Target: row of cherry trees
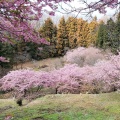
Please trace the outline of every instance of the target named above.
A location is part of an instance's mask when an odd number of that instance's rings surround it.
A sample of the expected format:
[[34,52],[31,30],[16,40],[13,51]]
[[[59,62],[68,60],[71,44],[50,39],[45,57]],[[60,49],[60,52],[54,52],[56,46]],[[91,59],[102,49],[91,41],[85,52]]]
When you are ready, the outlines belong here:
[[[43,88],[52,88],[56,90],[57,92],[55,93],[77,93],[86,92],[93,93],[106,92],[115,91],[119,89],[120,89],[120,54],[118,55],[116,55],[110,56],[108,60],[102,60],[96,63],[94,66],[90,66],[86,65],[87,66],[80,67],[76,64],[69,64],[58,70],[55,70],[50,72],[46,72],[36,71],[29,69],[27,69],[12,71],[2,78],[0,80],[0,85],[1,85],[0,89],[4,91],[13,91],[17,97],[19,95],[22,97],[24,97],[28,95],[27,92],[34,88],[38,88],[35,90],[40,90]],[[85,53],[84,52],[82,49],[83,49],[82,47],[81,52]]]

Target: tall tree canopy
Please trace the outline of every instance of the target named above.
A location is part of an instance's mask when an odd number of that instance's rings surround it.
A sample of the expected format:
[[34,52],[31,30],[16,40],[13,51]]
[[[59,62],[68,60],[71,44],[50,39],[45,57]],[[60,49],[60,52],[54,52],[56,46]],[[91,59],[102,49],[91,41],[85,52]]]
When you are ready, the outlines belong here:
[[99,28],[97,38],[96,45],[101,48],[105,48],[106,46],[106,42],[108,39],[107,27],[106,26],[102,21],[99,26]]
[[98,26],[97,17],[92,18],[94,19],[89,23],[89,42],[88,40],[89,44],[93,44],[93,46],[96,42],[97,36]]
[[82,19],[78,19],[77,32],[77,42],[78,46],[86,47],[90,44],[88,42],[89,38],[88,40],[89,36],[89,29],[88,22]]
[[58,50],[58,54],[60,55],[64,54],[64,49],[66,45],[67,47],[68,42],[68,38],[67,34],[66,23],[64,18],[63,16],[60,20],[58,27],[57,36],[57,43],[56,47]]
[[44,23],[40,29],[40,33],[42,37],[49,41],[51,41],[53,36],[54,29],[54,25],[50,17],[46,19]]
[[73,17],[69,17],[66,23],[67,25],[67,33],[68,31],[67,35],[68,33],[69,47],[71,48],[75,48],[77,45],[77,38],[76,34],[77,30],[77,19]]

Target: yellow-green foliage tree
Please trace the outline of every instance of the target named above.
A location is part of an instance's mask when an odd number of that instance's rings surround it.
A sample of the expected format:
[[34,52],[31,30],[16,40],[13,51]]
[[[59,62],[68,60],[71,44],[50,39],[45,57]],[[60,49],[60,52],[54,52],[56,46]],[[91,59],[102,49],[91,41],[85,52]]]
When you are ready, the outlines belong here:
[[72,17],[69,17],[66,22],[66,31],[68,39],[67,43],[68,41],[67,45],[69,48],[69,38],[70,26],[71,19],[70,18]]
[[58,52],[58,55],[64,55],[64,54],[65,50],[64,52],[65,47],[69,46],[67,45],[68,43],[68,37],[67,33],[66,24],[64,17],[63,16],[60,20],[58,27],[57,34],[57,43],[56,47]]
[[92,18],[94,19],[89,23],[89,35],[88,44],[91,45],[95,45],[96,44],[97,34],[98,30],[98,26],[99,26],[97,21],[97,17]]
[[52,44],[56,45],[57,33],[57,26],[55,25],[53,25],[53,29],[52,36],[51,44]]
[[49,44],[51,45],[43,45],[43,44],[38,47],[42,47],[43,48],[42,52],[39,53],[39,56],[42,58],[55,57],[57,52],[56,47],[57,28],[56,25],[55,26],[51,18],[47,18],[42,26],[39,31],[40,32],[40,36],[44,38],[51,43]]
[[42,26],[39,31],[42,37],[46,39],[47,41],[51,42],[53,37],[54,27],[53,20],[52,22],[51,18],[47,18],[45,21],[45,22]]
[[71,17],[69,17],[66,23],[67,23],[68,39],[69,41],[69,47],[71,48],[75,48],[77,45],[77,38],[76,34],[77,30],[77,18]]
[[88,22],[82,19],[78,19],[77,24],[77,42],[78,46],[87,47],[89,46],[89,26]]

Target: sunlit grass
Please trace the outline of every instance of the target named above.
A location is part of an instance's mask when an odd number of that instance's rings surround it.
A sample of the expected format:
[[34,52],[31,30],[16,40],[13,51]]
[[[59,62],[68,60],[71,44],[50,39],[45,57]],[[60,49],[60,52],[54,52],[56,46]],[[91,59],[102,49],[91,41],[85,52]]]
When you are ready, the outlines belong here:
[[0,109],[4,108],[7,106],[11,106],[11,108],[2,111],[0,116],[0,120],[4,120],[5,116],[10,114],[13,116],[13,120],[120,120],[120,94],[118,93],[107,93],[103,94],[67,94],[47,95],[43,97],[37,99],[31,102],[24,106],[20,107],[18,107],[15,103],[15,101],[11,99],[5,100],[0,100]]

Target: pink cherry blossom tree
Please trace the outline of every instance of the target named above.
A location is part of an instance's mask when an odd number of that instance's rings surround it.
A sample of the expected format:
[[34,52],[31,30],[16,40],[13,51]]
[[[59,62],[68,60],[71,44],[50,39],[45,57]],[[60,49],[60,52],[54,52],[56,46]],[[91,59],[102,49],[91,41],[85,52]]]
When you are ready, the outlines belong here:
[[[53,71],[51,72],[45,72],[35,71],[30,69],[26,69],[20,70],[12,71],[5,76],[1,79],[0,80],[0,89],[4,91],[12,91],[15,97],[16,96],[18,98],[25,97],[29,97],[27,93],[28,93],[34,89],[35,87],[36,91],[34,92],[40,92],[38,91],[44,88],[52,88],[56,90],[57,92],[55,93],[68,93],[66,92],[74,93],[74,91],[78,89],[79,86],[78,81],[77,82],[74,73],[70,75],[71,74],[66,74],[66,73],[71,71],[67,71],[74,67],[74,65],[73,64],[72,66],[66,67],[62,69]],[[66,70],[65,74],[64,72],[63,74],[63,70]]]
[[120,54],[118,55],[114,55],[110,57],[110,60],[102,60],[97,63],[93,66],[91,66],[91,73],[86,75],[88,76],[85,77],[86,82],[85,84],[92,86],[97,93],[102,92],[108,92],[115,91],[120,89],[120,63],[119,65],[120,61]]
[[93,65],[99,60],[105,59],[105,56],[103,55],[103,51],[97,48],[93,47],[89,47],[87,48],[83,47],[79,47],[75,49],[73,49],[68,51],[64,57],[64,61],[65,63],[74,64],[74,63],[80,65],[78,66]]
[[[58,8],[54,5],[57,3],[63,1],[68,1],[66,0],[57,1],[55,0],[34,0],[36,1],[28,0],[8,0],[1,0],[0,3],[0,41],[4,42],[8,42],[13,43],[13,38],[15,38],[19,40],[22,39],[29,42],[30,41],[37,43],[42,43],[47,44],[47,43],[44,38],[40,38],[38,33],[32,27],[29,22],[35,20],[39,20],[42,16],[44,12],[46,12],[50,15],[54,15],[54,11]],[[50,9],[49,11],[45,9],[44,9],[47,5]]]

